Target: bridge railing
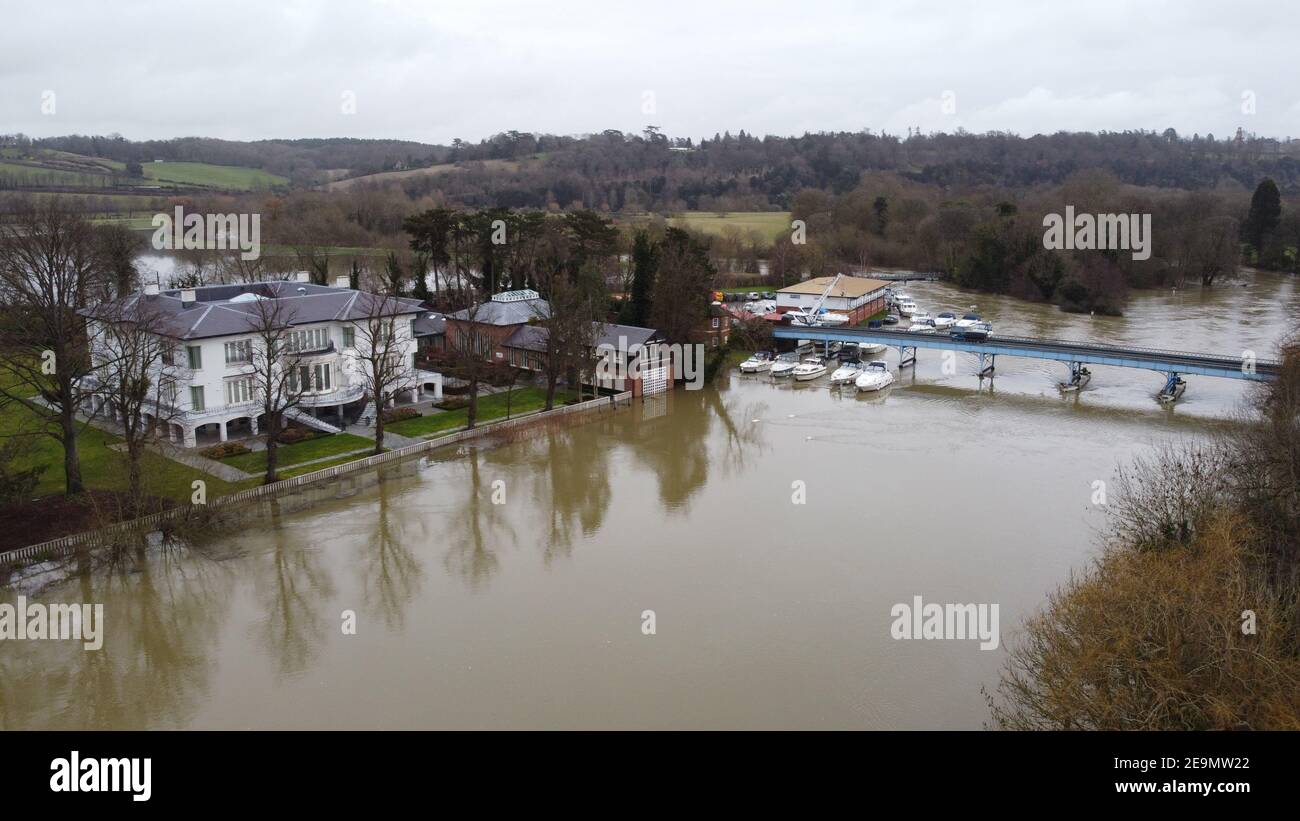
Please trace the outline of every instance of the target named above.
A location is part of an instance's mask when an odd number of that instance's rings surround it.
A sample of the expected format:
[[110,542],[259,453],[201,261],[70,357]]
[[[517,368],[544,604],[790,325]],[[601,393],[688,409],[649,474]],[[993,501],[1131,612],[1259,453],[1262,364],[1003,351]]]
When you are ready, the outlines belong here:
[[[1215,354],[1138,346],[1118,345],[1081,341],[1038,338],[990,334],[982,345],[1007,343],[1038,347],[1051,347],[1091,351],[1099,353],[1132,354],[1210,361],[1237,366],[1241,364],[1241,357],[1228,357]],[[787,332],[791,334],[803,334],[809,332],[840,333],[845,332],[856,335],[876,335],[901,341],[897,344],[906,345],[906,340],[920,338],[945,340],[949,338],[945,332],[938,330],[931,332],[913,332],[904,330],[860,328],[836,328],[823,326],[807,328],[793,326],[774,329],[778,332]],[[1279,360],[1255,358],[1256,367],[1270,368],[1281,367]]]

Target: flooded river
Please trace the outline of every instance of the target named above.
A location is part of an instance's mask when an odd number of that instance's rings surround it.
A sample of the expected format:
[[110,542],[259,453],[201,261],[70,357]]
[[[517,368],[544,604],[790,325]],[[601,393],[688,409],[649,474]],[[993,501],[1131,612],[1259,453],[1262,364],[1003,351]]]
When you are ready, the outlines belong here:
[[[1094,481],[1111,479],[1117,466],[1162,440],[1203,436],[1238,414],[1249,389],[1245,382],[1192,376],[1186,397],[1171,410],[1156,404],[1161,374],[1094,366],[1091,386],[1065,398],[1054,387],[1066,374],[1062,363],[1000,357],[995,380],[978,380],[974,356],[959,355],[957,373],[944,375],[940,351],[921,351],[918,365],[880,396],[840,395],[821,383],[796,386],[730,373],[708,390],[686,392],[518,442],[439,453],[348,499],[327,502],[222,536],[200,556],[168,553],[129,575],[101,574],[39,592],[41,602],[102,601],[106,625],[103,649],[89,653],[73,642],[7,641],[0,645],[0,728],[979,728],[988,715],[980,687],[992,687],[1023,619],[1094,552],[1104,515],[1091,501]],[[930,313],[976,304],[998,332],[1265,356],[1300,315],[1300,294],[1291,278],[1258,275],[1214,289],[1137,293],[1123,318],[1094,318],[926,283],[906,288]],[[890,638],[891,607],[920,595],[927,602],[998,603],[1002,646],[985,652],[973,641],[898,641]],[[645,611],[653,611],[654,635],[644,634]],[[355,615],[355,635],[344,634],[349,611]],[[794,503],[801,482],[807,503]]]

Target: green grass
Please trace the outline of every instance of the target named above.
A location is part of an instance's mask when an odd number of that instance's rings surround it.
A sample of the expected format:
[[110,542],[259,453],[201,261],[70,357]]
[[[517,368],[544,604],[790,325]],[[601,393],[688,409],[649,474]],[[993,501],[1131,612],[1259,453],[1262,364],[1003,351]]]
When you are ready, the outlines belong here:
[[[468,421],[468,409],[459,409],[403,420],[385,426],[385,430],[413,438],[431,438],[438,435],[455,431],[465,427]],[[542,409],[545,405],[545,390],[534,387],[514,389],[510,409],[511,417]],[[505,392],[479,397],[477,405],[477,415],[476,424],[506,417],[506,398]],[[574,397],[573,392],[557,389],[555,403],[557,407]]]
[[712,212],[686,212],[668,219],[671,225],[721,235],[730,227],[738,229],[744,237],[755,231],[770,241],[791,230],[790,212],[727,212],[722,215]]
[[[211,498],[249,487],[250,483],[230,483],[147,450],[142,457],[144,488],[147,494],[188,502],[192,492],[191,481],[202,478],[207,484],[207,495]],[[79,431],[78,444],[83,482],[89,490],[126,490],[126,457],[124,453],[110,449],[111,445],[120,444],[121,438],[87,425]],[[47,466],[33,494],[37,497],[64,493],[66,479],[63,464],[63,450],[60,444],[49,436],[34,436],[32,449],[15,460],[10,469],[25,470],[36,465]],[[0,437],[7,437],[17,432],[35,430],[38,421],[33,410],[17,403],[10,403],[0,411]]]
[[[277,476],[281,468],[289,467],[309,461],[365,449],[373,449],[374,444],[372,440],[346,433],[319,436],[306,441],[288,445],[282,445],[277,448]],[[220,461],[244,472],[260,475],[266,473],[266,454],[264,450],[225,458]],[[309,466],[311,470],[319,469],[315,466]],[[326,466],[323,461],[320,466]]]
[[10,162],[0,162],[0,181],[11,178],[19,184],[42,186],[72,186],[93,188],[107,186],[113,184],[113,178],[107,175],[86,174],[72,171]]
[[145,177],[152,180],[190,186],[200,186],[234,191],[263,190],[288,184],[288,179],[257,169],[235,166],[225,166],[202,163],[178,162],[151,162],[142,164]]
[[[287,479],[358,460],[373,454],[368,451],[364,454],[346,456],[326,461],[296,467],[277,472],[278,479]],[[390,448],[383,449],[386,453]]]

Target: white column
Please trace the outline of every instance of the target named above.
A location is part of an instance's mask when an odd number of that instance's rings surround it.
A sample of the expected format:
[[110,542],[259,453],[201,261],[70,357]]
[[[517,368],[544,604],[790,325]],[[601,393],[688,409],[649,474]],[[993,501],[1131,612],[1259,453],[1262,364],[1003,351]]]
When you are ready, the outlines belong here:
[[196,430],[194,426],[187,425],[182,427],[183,433],[183,445],[188,448],[193,448],[197,446],[196,435]]
[[226,442],[228,437],[227,430],[227,421],[223,421],[219,422],[219,438],[221,442]]
[[250,416],[249,420],[250,424],[250,431],[253,436],[257,436],[259,432],[257,420],[255,416]]

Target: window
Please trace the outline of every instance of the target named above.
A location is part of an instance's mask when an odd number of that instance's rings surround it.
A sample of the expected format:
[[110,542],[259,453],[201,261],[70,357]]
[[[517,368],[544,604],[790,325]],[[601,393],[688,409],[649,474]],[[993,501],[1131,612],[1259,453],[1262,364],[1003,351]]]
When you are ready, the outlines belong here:
[[225,353],[225,362],[228,364],[247,363],[252,361],[252,345],[251,340],[239,340],[225,343],[224,347]]
[[720,325],[720,321],[718,317],[714,317],[711,322],[712,328],[717,329]]
[[172,379],[164,379],[160,385],[160,392],[162,401],[167,404],[174,406],[177,398],[177,385]]
[[161,358],[164,365],[170,366],[175,365],[175,346],[169,343],[164,346],[161,354]]
[[329,346],[328,328],[318,328],[296,331],[286,334],[286,347],[289,352],[320,350]]
[[205,398],[204,393],[206,389],[202,386],[190,386],[190,396],[191,410],[194,412],[203,412],[205,409]]
[[253,380],[249,378],[229,380],[225,381],[226,400],[226,405],[233,405],[240,404],[252,401],[253,395],[253,391],[252,386]]
[[186,346],[186,350],[189,370],[198,370],[202,368],[201,347],[196,345]]
[[349,326],[343,328],[343,346],[346,348],[351,348],[355,347],[355,328]]
[[331,369],[329,364],[318,364],[314,366],[314,388],[318,391],[328,391],[331,387]]

